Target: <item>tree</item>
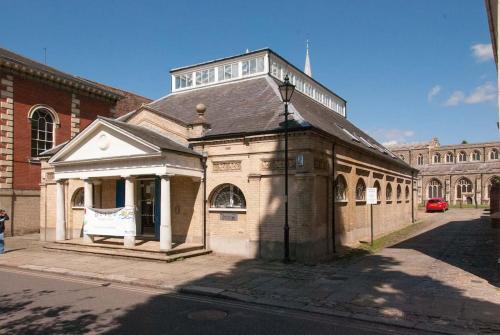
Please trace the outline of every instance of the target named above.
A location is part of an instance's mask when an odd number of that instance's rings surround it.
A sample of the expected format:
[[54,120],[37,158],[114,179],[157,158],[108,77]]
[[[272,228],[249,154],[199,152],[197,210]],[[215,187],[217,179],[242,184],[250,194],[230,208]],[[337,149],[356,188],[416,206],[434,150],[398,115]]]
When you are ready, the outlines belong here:
[[466,140],[462,140],[461,144],[468,144],[468,141]]

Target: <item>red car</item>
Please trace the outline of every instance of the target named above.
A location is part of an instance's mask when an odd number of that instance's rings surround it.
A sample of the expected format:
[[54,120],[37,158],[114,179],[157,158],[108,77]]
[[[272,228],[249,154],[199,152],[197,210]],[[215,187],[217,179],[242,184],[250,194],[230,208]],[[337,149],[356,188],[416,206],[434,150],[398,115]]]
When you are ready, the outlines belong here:
[[448,208],[448,202],[442,198],[432,198],[427,201],[426,206],[426,210],[427,212],[436,211],[440,211],[444,212],[449,209]]

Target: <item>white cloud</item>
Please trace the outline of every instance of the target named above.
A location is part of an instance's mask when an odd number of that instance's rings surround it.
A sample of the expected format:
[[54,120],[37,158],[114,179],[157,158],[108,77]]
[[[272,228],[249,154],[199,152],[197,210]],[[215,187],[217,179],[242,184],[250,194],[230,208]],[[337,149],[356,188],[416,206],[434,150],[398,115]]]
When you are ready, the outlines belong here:
[[442,88],[440,85],[434,85],[436,86],[432,87],[430,91],[428,92],[427,97],[428,102],[431,102],[433,98],[434,97],[439,94]]
[[446,101],[444,104],[446,106],[456,106],[463,102],[465,97],[465,94],[461,91],[456,91],[451,94],[451,95]]
[[477,62],[483,62],[488,60],[493,59],[493,55],[492,44],[483,44],[479,43],[471,46],[471,48],[473,55]]
[[490,82],[486,82],[486,83],[480,86],[476,87],[474,91],[465,99],[465,103],[470,104],[474,104],[495,100],[497,96],[497,94],[496,87]]
[[467,95],[462,91],[458,90],[453,92],[448,99],[444,102],[444,106],[456,106],[464,103],[467,104],[477,104],[495,100],[497,97],[497,89],[495,85],[491,82],[486,82],[481,85],[476,87],[471,93]]
[[389,129],[385,129],[379,128],[374,131],[374,137],[379,141],[385,146],[395,145],[408,142],[408,140],[415,136],[415,132],[411,130]]

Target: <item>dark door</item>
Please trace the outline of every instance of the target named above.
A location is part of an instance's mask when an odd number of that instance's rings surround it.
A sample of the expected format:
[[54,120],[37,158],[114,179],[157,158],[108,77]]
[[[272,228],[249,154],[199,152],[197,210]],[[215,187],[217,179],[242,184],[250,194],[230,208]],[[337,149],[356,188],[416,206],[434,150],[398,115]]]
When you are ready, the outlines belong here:
[[141,234],[146,235],[155,235],[155,217],[154,213],[155,201],[155,180],[140,180],[140,194],[139,203],[141,222]]

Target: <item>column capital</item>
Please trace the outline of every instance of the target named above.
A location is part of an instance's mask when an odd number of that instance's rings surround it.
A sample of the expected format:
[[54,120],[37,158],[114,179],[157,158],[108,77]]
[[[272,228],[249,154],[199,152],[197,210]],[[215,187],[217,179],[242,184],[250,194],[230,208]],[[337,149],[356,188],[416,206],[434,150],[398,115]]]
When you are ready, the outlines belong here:
[[55,180],[57,184],[58,183],[63,183],[68,179],[60,178]]
[[157,176],[159,176],[161,178],[168,179],[174,176],[175,176],[175,174],[169,173],[166,173],[162,174],[157,174]]
[[121,178],[131,180],[136,178],[135,176],[127,175],[121,175]]

